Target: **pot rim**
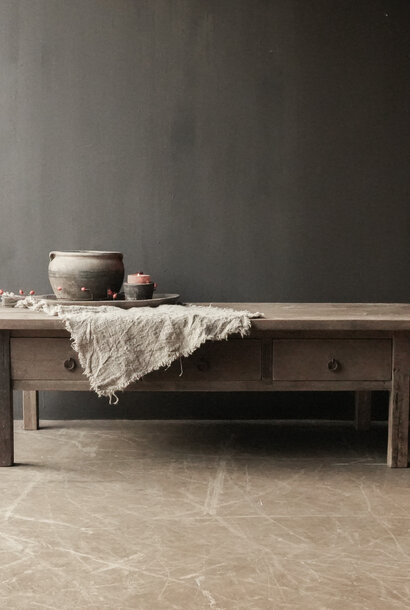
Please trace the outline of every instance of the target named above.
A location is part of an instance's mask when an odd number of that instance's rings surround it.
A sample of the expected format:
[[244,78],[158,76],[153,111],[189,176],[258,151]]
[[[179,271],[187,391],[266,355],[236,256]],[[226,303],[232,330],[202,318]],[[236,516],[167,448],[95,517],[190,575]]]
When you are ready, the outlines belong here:
[[87,250],[72,250],[70,251],[51,251],[49,254],[50,258],[53,254],[53,257],[58,256],[100,256],[104,257],[109,256],[122,256],[124,253],[117,251],[109,251]]

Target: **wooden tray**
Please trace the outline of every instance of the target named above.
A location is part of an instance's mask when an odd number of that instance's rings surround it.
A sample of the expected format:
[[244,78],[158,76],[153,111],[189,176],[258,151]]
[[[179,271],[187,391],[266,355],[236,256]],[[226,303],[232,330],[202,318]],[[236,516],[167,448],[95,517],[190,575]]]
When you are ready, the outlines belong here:
[[156,294],[152,299],[142,300],[124,300],[123,296],[117,300],[103,300],[99,301],[81,300],[57,299],[55,295],[47,294],[49,295],[39,295],[35,297],[39,300],[43,300],[52,305],[85,306],[113,306],[127,309],[135,307],[144,307],[146,306],[155,307],[162,304],[169,304],[176,303],[179,299],[180,295],[176,294]]

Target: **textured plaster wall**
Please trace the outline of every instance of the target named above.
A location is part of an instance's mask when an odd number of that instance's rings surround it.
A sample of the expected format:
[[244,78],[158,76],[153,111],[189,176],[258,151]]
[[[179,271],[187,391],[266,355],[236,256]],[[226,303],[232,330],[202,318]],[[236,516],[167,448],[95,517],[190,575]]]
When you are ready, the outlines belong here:
[[[47,266],[49,249],[122,249],[128,272],[142,268],[152,274],[163,291],[179,292],[188,301],[409,301],[410,224],[409,201],[409,77],[410,3],[403,0],[0,0],[0,286],[16,290],[20,287],[48,291]],[[188,397],[128,395],[113,415],[181,414],[192,411],[192,403],[201,405],[201,414],[269,413],[290,412],[302,397]],[[87,394],[50,394],[42,396],[42,413],[47,416],[111,416],[113,408]],[[312,407],[325,403],[324,396],[303,397]],[[341,397],[326,398],[326,405],[342,405]]]

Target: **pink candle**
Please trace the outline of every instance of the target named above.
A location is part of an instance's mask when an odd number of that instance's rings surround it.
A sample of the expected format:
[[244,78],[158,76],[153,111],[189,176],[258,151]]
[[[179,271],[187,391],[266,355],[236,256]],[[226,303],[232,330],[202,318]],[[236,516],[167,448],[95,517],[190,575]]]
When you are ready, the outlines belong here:
[[146,284],[151,282],[151,278],[150,275],[144,274],[143,272],[139,272],[137,273],[128,275],[128,283],[131,284]]

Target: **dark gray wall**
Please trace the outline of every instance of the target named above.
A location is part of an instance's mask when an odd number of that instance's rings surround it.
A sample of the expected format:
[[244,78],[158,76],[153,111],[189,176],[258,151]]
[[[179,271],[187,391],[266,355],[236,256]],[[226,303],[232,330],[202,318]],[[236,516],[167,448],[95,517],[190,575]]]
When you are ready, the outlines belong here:
[[[129,273],[142,268],[153,275],[163,291],[180,292],[184,299],[212,301],[410,301],[408,270],[410,260],[408,179],[410,2],[395,0],[0,0],[0,199],[1,205],[0,288],[48,290],[47,267],[49,249],[122,249]],[[89,395],[50,394],[42,397],[44,413],[50,416],[87,413],[107,416],[106,404]],[[132,404],[175,415],[181,404],[192,404],[174,396],[143,398],[135,395],[125,398],[117,414],[127,414]],[[271,397],[258,397],[252,404],[272,405]],[[225,409],[234,404],[224,397]]]

